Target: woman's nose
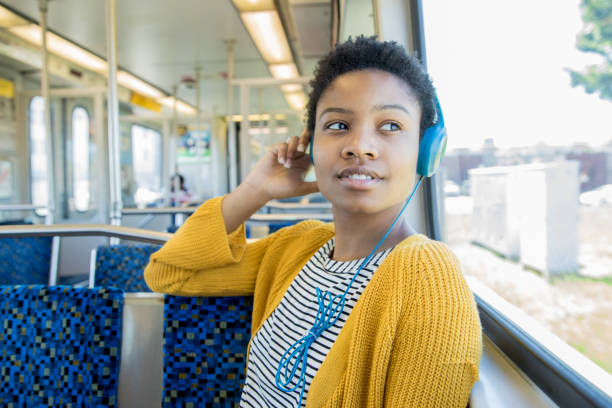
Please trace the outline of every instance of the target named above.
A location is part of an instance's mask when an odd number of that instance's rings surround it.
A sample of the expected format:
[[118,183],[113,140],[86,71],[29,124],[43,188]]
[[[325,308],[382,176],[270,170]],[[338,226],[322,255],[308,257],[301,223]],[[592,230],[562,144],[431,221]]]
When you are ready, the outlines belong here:
[[342,150],[342,157],[346,159],[357,157],[359,158],[366,157],[369,159],[376,159],[378,156],[378,152],[374,143],[375,135],[370,131],[363,128],[357,129],[353,128],[350,136],[345,139],[346,143]]

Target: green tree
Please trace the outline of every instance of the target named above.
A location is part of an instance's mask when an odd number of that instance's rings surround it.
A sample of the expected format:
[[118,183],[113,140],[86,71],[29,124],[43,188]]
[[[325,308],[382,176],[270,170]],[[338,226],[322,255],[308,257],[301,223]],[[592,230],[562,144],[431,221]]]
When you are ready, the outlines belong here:
[[582,86],[588,94],[598,93],[600,98],[612,101],[612,0],[582,0],[581,5],[583,16],[584,25],[577,37],[577,48],[581,51],[600,55],[603,61],[597,65],[589,65],[581,72],[569,70],[572,86]]

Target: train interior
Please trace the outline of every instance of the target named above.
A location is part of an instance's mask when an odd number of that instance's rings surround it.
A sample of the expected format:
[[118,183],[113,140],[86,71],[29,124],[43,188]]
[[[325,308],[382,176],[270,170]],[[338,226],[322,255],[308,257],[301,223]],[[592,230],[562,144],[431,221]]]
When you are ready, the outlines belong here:
[[[101,406],[140,407],[161,406],[238,406],[252,305],[249,298],[181,298],[150,293],[141,275],[150,255],[207,199],[227,193],[237,186],[269,146],[301,133],[309,86],[317,60],[328,53],[336,43],[361,34],[398,42],[421,58],[426,55],[422,1],[418,0],[281,0],[161,1],[0,0],[0,267],[2,338],[0,406]],[[483,328],[484,347],[479,379],[470,396],[470,407],[612,406],[612,376],[475,278],[467,278],[477,302]],[[331,205],[320,193],[294,199],[271,202],[247,222],[247,236],[252,241],[306,218],[332,221]],[[407,215],[415,229],[441,240],[438,192],[445,187],[436,175],[420,190]],[[193,315],[207,316],[191,327],[183,326]],[[218,324],[230,328],[231,338],[219,335]],[[45,321],[43,330],[22,322]],[[90,362],[91,355],[104,355],[104,361]],[[199,344],[192,339],[210,335]]]

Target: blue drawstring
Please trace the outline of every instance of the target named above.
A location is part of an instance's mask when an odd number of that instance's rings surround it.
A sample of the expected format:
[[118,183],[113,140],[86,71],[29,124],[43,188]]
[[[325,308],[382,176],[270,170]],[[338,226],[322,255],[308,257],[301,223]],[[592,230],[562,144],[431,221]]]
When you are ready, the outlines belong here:
[[[318,306],[317,314],[312,328],[290,346],[284,353],[279,362],[275,378],[277,388],[284,392],[292,392],[301,387],[298,407],[301,407],[305,385],[306,366],[309,348],[323,332],[334,325],[341,315],[344,308],[346,296],[356,278],[387,237],[418,189],[423,177],[419,178],[408,199],[387,231],[377,245],[361,264],[342,295],[334,295],[329,291],[322,292],[317,286],[316,291]],[[299,379],[296,384],[290,387],[298,369],[300,370]]]

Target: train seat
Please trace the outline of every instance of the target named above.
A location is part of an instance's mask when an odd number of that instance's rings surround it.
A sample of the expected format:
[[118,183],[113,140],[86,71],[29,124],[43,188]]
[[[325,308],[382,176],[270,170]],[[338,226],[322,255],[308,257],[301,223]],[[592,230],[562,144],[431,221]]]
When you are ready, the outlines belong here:
[[42,406],[69,406],[110,407],[117,406],[118,373],[120,360],[123,300],[123,292],[112,288],[76,288],[64,286],[52,286],[33,285],[29,286],[0,286],[0,324],[4,327],[0,337],[0,406],[7,407]]
[[294,221],[290,221],[292,222],[272,222],[268,224],[268,229],[269,227],[268,233],[271,234],[277,231],[282,228],[293,225],[297,222]]
[[[124,293],[116,288],[77,288],[62,286],[48,286],[0,286],[0,323],[4,328],[0,336],[0,406],[111,406],[149,407],[200,406],[237,406],[244,381],[244,370],[251,325],[252,297],[180,297],[149,293]],[[555,405],[485,335],[479,380],[472,390],[469,407],[473,408],[492,407],[550,407]]]
[[149,261],[150,255],[159,249],[160,245],[112,245],[110,246],[100,246],[92,252],[92,269],[90,272],[90,282],[94,282],[91,286],[117,287],[126,292],[151,292],[144,280],[144,270]]
[[49,274],[52,243],[52,237],[22,237],[16,238],[8,237],[6,238],[0,238],[0,285],[18,285],[47,284],[49,280]]
[[245,379],[244,370],[251,327],[252,297],[185,297],[165,296],[164,307],[164,363],[162,407],[187,406],[237,406],[240,400],[241,392]]

